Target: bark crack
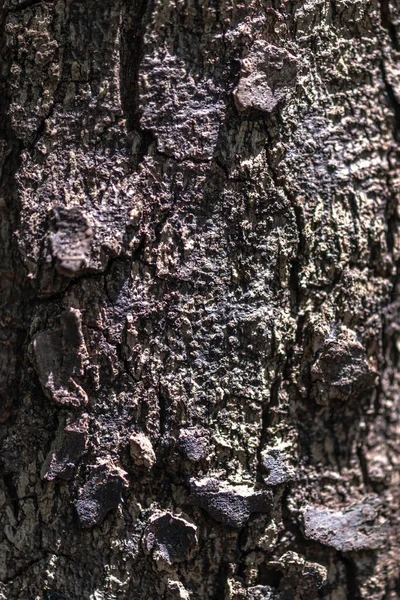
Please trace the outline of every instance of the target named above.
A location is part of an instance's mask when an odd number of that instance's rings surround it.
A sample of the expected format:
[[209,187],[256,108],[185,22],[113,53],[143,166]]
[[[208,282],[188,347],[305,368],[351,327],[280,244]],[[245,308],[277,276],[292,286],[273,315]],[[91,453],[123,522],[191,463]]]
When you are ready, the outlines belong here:
[[11,473],[3,473],[3,479],[4,483],[10,503],[16,521],[18,521],[19,513],[19,500],[16,487]]
[[147,0],[135,0],[130,8],[126,2],[127,11],[124,17],[121,29],[120,64],[121,64],[120,79],[122,109],[127,118],[127,125],[128,129],[137,133],[140,139],[136,149],[137,159],[137,164],[141,163],[149,151],[150,146],[156,141],[153,132],[141,128],[141,122],[139,88],[139,80],[140,66],[144,53],[144,40],[147,23],[152,12],[152,3]]
[[393,136],[396,142],[400,142],[400,104],[397,99],[395,91],[393,87],[388,78],[385,66],[384,59],[381,63],[381,68],[382,78],[384,85],[389,107],[392,109],[394,116],[393,132]]
[[354,560],[345,555],[341,554],[341,556],[346,572],[347,596],[349,599],[356,600],[360,600],[361,598],[360,592],[357,583],[357,569]]
[[395,50],[399,50],[400,49],[398,37],[396,28],[394,24],[391,19],[389,4],[389,0],[380,0],[380,7],[381,21],[382,25],[388,32],[392,45]]

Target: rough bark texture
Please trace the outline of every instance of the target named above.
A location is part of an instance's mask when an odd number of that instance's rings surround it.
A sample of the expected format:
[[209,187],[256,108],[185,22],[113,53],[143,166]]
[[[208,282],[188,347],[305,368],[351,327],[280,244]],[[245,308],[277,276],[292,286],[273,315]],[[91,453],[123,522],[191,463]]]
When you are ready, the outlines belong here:
[[0,597],[6,600],[148,600],[153,599],[292,600],[313,598],[387,600],[399,599],[400,489],[400,303],[399,166],[400,112],[400,3],[396,0],[126,0],[3,0],[0,21],[0,265],[1,279],[0,392],[1,396]]

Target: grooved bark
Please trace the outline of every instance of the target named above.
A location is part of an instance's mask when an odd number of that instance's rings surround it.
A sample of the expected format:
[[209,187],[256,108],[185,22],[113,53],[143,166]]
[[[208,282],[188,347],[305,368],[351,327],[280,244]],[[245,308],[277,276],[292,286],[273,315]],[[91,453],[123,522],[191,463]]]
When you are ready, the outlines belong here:
[[400,237],[399,232],[400,6],[397,0],[204,1],[186,0],[81,0],[28,1],[3,0],[0,15],[0,458],[0,599],[9,600],[247,599],[252,600],[395,600],[400,597],[399,548],[399,399]]

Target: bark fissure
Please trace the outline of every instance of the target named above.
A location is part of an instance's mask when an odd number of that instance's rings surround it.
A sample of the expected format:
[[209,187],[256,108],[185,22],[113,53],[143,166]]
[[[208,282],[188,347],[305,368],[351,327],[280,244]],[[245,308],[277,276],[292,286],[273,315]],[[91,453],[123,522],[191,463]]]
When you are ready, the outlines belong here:
[[398,8],[387,0],[280,2],[149,1],[57,2],[26,0],[1,12],[0,188],[1,290],[0,375],[3,492],[0,501],[0,596],[8,600],[57,598],[221,600],[285,600],[326,599],[395,600],[400,568],[398,559],[399,321],[398,141],[400,118],[397,84]]
[[357,568],[352,558],[351,557],[342,555],[342,560],[344,564],[346,572],[347,590],[348,598],[354,598],[354,600],[361,600],[361,596],[358,588],[357,581]]
[[149,17],[152,7],[152,1],[146,0],[135,0],[130,5],[125,1],[122,20],[121,39],[120,45],[121,49],[121,99],[123,111],[127,116],[127,123],[128,129],[136,132],[141,137],[137,151],[137,164],[141,163],[149,151],[150,146],[155,145],[156,137],[152,131],[141,128],[141,111],[139,103],[140,85],[139,86],[140,65],[144,52],[144,39]]
[[7,492],[9,499],[16,521],[18,521],[19,509],[20,511],[19,504],[19,500],[16,488],[13,479],[13,475],[10,473],[3,474],[3,479]]
[[391,43],[394,49],[398,51],[399,49],[399,42],[396,28],[391,18],[390,4],[390,0],[380,0],[380,4],[381,18],[382,25],[388,32]]
[[381,69],[382,77],[389,105],[393,112],[394,119],[393,128],[393,137],[396,142],[400,142],[400,103],[398,102],[396,94],[393,87],[389,81],[386,72],[384,59],[381,64]]

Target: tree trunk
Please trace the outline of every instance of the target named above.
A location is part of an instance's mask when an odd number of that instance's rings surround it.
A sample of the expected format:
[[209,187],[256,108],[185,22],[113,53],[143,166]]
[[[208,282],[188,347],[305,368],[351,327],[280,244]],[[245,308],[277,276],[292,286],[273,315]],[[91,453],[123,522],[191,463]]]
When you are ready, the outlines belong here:
[[152,599],[279,600],[394,600],[399,598],[400,300],[399,168],[400,112],[400,4],[398,0],[226,0],[3,0],[0,23],[0,124],[1,298],[0,376],[2,453],[0,595],[4,600],[148,600]]

